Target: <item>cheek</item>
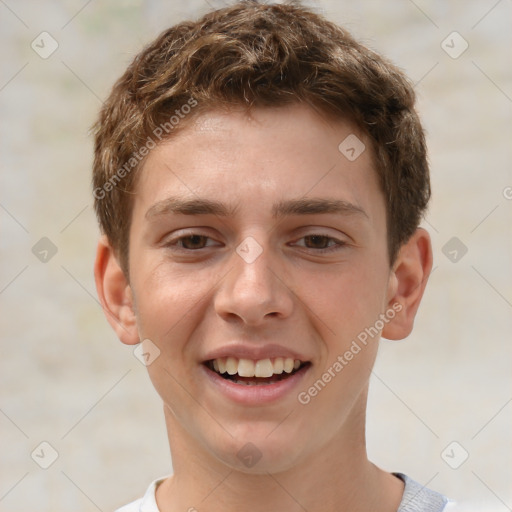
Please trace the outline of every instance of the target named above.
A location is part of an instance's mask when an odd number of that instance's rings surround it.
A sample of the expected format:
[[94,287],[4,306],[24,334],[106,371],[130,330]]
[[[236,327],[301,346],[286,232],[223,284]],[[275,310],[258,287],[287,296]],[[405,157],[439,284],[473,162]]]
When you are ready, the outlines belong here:
[[310,402],[319,422],[324,425],[329,425],[333,432],[342,425],[359,399],[365,391],[377,354],[380,335],[380,329],[375,327],[384,308],[386,291],[385,267],[368,268],[363,261],[336,272],[330,276],[324,276],[316,282],[320,285],[314,292],[315,301],[310,303],[313,310],[320,312],[315,322],[323,339],[325,351],[311,379],[302,390],[302,399]]
[[[211,291],[211,281],[203,272],[180,272],[176,269],[170,270],[169,265],[164,262],[151,262],[148,257],[148,261],[142,262],[140,268],[150,269],[144,275],[136,276],[133,284],[137,298],[137,323],[140,335],[153,340],[158,344],[166,340],[167,348],[174,351],[179,348],[179,340],[186,339],[183,335],[193,319],[201,310]],[[169,340],[176,340],[177,343],[169,343]]]
[[317,275],[313,281],[315,284],[304,289],[303,294],[306,304],[311,304],[311,309],[317,316],[320,322],[324,324],[324,330],[329,338],[341,339],[345,342],[357,336],[361,330],[374,324],[385,306],[387,290],[387,272],[383,265],[371,265],[361,260],[345,266],[341,265],[331,272],[321,275]]
[[189,391],[194,389],[189,372],[190,354],[192,347],[189,341],[193,336],[193,332],[204,313],[211,292],[212,284],[206,275],[200,272],[191,272],[183,273],[171,268],[167,262],[153,261],[149,259],[142,261],[140,268],[148,269],[143,276],[135,274],[133,285],[137,299],[137,323],[141,339],[150,339],[158,348],[159,354],[147,368],[149,376],[156,390],[164,402],[176,416],[188,415],[188,410],[195,410]]

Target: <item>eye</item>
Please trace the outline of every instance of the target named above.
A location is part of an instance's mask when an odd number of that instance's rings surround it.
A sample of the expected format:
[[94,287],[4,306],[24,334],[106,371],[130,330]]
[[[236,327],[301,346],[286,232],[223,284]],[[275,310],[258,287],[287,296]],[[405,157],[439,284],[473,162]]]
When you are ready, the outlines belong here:
[[[340,249],[346,245],[346,242],[324,234],[311,234],[301,238],[294,244],[317,253],[324,253],[333,252]],[[164,247],[184,251],[196,251],[217,245],[215,241],[208,236],[196,233],[189,233],[173,239],[166,243]],[[305,243],[297,243],[303,241]]]
[[192,233],[174,239],[165,244],[166,247],[172,248],[176,248],[179,250],[183,250],[192,251],[202,249],[213,245],[215,244],[207,244],[208,240],[213,241],[210,237],[200,234]]
[[298,240],[304,240],[305,244],[300,246],[311,249],[315,252],[319,253],[323,253],[332,252],[341,249],[346,243],[342,241],[324,234],[314,234],[310,235],[307,235]]

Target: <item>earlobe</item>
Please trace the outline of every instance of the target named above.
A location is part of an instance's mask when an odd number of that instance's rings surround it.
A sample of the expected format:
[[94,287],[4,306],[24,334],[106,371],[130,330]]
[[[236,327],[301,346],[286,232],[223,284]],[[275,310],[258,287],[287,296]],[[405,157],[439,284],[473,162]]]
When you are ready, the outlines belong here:
[[108,321],[122,342],[130,345],[139,343],[139,339],[134,309],[132,291],[125,275],[121,268],[113,250],[106,237],[102,236],[98,243],[94,272],[96,287],[99,299],[106,317]]
[[412,330],[416,314],[424,292],[432,267],[433,258],[430,237],[427,231],[419,227],[406,244],[401,247],[395,263],[391,272],[388,288],[388,301],[387,308],[392,308],[397,314],[386,324],[382,332],[382,336],[387,339],[396,340],[402,339],[408,336]]

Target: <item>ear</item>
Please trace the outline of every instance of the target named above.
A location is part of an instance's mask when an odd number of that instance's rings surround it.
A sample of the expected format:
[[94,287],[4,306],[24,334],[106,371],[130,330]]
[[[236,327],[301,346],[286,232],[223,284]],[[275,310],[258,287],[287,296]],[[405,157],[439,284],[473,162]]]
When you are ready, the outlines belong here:
[[131,345],[140,343],[133,304],[133,298],[131,289],[127,279],[119,264],[106,236],[102,236],[98,243],[94,272],[97,292],[104,312],[107,319],[121,341],[126,344]]
[[418,228],[406,244],[402,246],[391,271],[388,288],[388,301],[387,308],[393,309],[397,314],[383,327],[382,337],[392,340],[399,340],[408,336],[412,331],[415,317],[425,289],[432,267],[433,258],[430,237],[427,231],[422,228]]

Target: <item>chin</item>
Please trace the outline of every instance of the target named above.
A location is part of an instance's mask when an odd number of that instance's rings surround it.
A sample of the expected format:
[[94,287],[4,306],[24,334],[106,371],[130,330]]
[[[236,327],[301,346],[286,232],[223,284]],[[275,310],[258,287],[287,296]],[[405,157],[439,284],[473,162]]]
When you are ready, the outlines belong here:
[[284,472],[297,465],[304,456],[302,452],[304,445],[304,433],[300,437],[288,432],[283,428],[279,434],[274,424],[275,432],[267,428],[256,429],[253,425],[249,428],[245,429],[239,427],[236,436],[231,437],[227,433],[225,442],[222,446],[210,445],[210,449],[217,459],[233,470],[248,474],[263,474]]

